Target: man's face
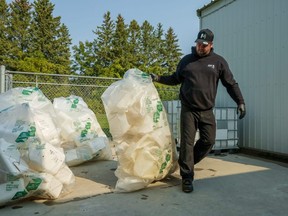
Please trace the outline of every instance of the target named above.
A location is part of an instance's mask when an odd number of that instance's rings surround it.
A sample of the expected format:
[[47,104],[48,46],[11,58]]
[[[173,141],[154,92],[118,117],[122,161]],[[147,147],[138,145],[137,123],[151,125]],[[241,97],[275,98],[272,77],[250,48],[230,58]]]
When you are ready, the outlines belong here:
[[211,42],[207,43],[209,44],[204,44],[201,42],[197,42],[196,45],[196,51],[198,55],[202,57],[203,56],[205,56],[209,54],[211,50],[212,46],[213,48],[213,43]]

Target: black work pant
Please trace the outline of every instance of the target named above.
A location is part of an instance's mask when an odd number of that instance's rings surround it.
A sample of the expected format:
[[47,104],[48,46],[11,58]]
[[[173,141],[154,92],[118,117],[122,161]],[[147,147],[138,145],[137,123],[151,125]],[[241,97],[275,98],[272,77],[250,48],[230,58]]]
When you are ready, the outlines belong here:
[[[180,175],[184,178],[190,178],[194,179],[194,165],[203,159],[211,150],[215,142],[216,132],[216,126],[215,117],[212,109],[205,111],[195,111],[188,107],[182,104],[180,122],[181,126],[181,133],[180,148],[179,157]],[[195,144],[195,136],[198,128],[200,136],[198,141]]]

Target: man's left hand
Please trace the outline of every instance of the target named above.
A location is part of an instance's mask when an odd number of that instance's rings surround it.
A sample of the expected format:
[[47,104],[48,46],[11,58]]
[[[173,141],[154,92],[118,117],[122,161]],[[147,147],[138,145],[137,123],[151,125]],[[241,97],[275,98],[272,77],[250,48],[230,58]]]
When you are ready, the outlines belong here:
[[246,111],[245,104],[239,104],[237,108],[237,114],[241,114],[239,115],[239,119],[245,118],[243,117],[246,115]]

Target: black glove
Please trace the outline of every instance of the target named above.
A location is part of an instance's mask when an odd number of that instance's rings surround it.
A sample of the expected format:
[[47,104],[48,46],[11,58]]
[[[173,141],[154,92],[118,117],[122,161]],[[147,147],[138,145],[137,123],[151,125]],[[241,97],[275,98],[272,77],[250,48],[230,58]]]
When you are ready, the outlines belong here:
[[153,73],[150,74],[150,75],[153,82],[155,82],[159,81],[159,76]]
[[243,117],[246,115],[246,111],[245,104],[239,104],[237,108],[237,114],[239,114],[240,112],[239,119],[245,118]]

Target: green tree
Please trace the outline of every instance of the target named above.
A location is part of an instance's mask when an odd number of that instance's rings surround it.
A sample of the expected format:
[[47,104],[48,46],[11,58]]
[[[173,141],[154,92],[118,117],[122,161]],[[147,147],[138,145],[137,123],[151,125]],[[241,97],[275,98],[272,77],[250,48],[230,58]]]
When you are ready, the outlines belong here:
[[93,45],[95,52],[96,59],[95,66],[95,71],[94,75],[99,76],[117,76],[116,74],[114,75],[113,74],[110,70],[114,59],[113,50],[113,38],[115,30],[115,24],[111,18],[111,15],[109,11],[104,15],[103,19],[104,18],[103,22],[101,26],[97,27],[95,31],[93,31],[96,36],[95,40],[93,41]]
[[31,34],[30,30],[31,16],[31,9],[32,7],[28,0],[19,0],[11,3],[10,4],[9,25],[8,23],[7,29],[10,45],[11,43],[11,48],[9,51],[10,57],[7,61],[10,69],[19,70],[18,65],[20,61],[25,59],[28,55],[28,49],[31,45]]
[[112,21],[110,12],[108,11],[104,16],[103,24],[93,31],[96,37],[92,42],[79,43],[79,46],[74,46],[73,70],[78,72],[83,75],[113,77],[122,78],[125,72],[131,68],[137,68],[145,72],[161,74],[174,72],[181,55],[178,43],[178,40],[172,28],[168,29],[167,33],[164,34],[163,26],[160,22],[155,29],[148,21],[144,21],[140,27],[136,20],[132,20],[129,25],[125,24],[124,18],[119,14],[115,23]]
[[165,67],[167,73],[170,74],[175,71],[178,63],[182,54],[178,44],[178,40],[176,34],[175,36],[174,30],[170,27],[167,31],[166,35],[165,33],[164,48],[165,52],[164,53],[164,57],[165,61],[163,66]]
[[150,65],[149,70],[149,72],[153,72],[158,74],[162,74],[165,70],[164,62],[166,61],[164,53],[165,53],[165,49],[164,42],[165,44],[164,34],[163,25],[160,23],[158,23],[157,27],[154,33],[154,41],[155,39],[154,45],[155,47],[153,51],[153,57],[154,59]]
[[74,53],[73,55],[73,59],[72,70],[76,73],[82,75],[86,75],[91,76],[96,75],[95,72],[95,67],[96,57],[95,55],[93,43],[88,41],[84,41],[86,42],[84,43],[80,41],[78,46],[76,45],[72,47]]
[[141,30],[140,41],[141,47],[140,45],[141,58],[140,60],[141,64],[139,67],[139,69],[146,72],[151,64],[153,64],[155,60],[154,57],[155,50],[155,46],[154,27],[146,20],[142,23]]
[[127,27],[124,21],[124,18],[119,14],[117,18],[115,29],[112,41],[112,51],[114,58],[112,66],[110,69],[112,70],[116,77],[123,77],[125,71],[129,69],[132,65],[128,58],[127,54],[128,50],[128,32]]
[[57,32],[57,36],[53,44],[53,49],[57,50],[57,52],[53,57],[52,63],[63,66],[63,70],[62,68],[59,72],[62,72],[68,74],[71,72],[70,68],[71,62],[70,57],[71,59],[70,45],[72,44],[68,28],[63,24],[61,24],[58,31]]
[[8,38],[7,25],[8,25],[9,13],[9,8],[5,0],[0,0],[0,65],[7,65],[7,60],[9,57],[9,51],[11,48],[11,44]]
[[61,17],[53,17],[54,4],[53,4],[48,0],[37,0],[33,3],[34,9],[33,14],[33,19],[31,24],[32,32],[32,45],[29,51],[32,57],[41,60],[45,59],[47,61],[54,64],[54,71],[41,71],[41,68],[39,68],[40,72],[49,72],[62,74],[66,74],[70,73],[70,50],[71,40],[69,36],[68,29],[63,23],[61,26]]
[[128,42],[127,44],[128,48],[127,53],[127,57],[130,61],[131,67],[139,68],[141,64],[140,62],[141,58],[140,37],[141,33],[140,28],[136,20],[132,20],[129,25],[128,30]]
[[[11,32],[10,31],[10,36],[9,38],[22,54],[23,54],[27,53],[28,49],[28,48],[31,44],[31,40],[30,39],[31,35],[29,31],[30,30],[31,16],[31,7],[32,7],[28,0],[19,0],[11,3],[10,6],[11,11],[10,18],[9,28]],[[19,56],[19,59],[21,59],[21,56]]]

